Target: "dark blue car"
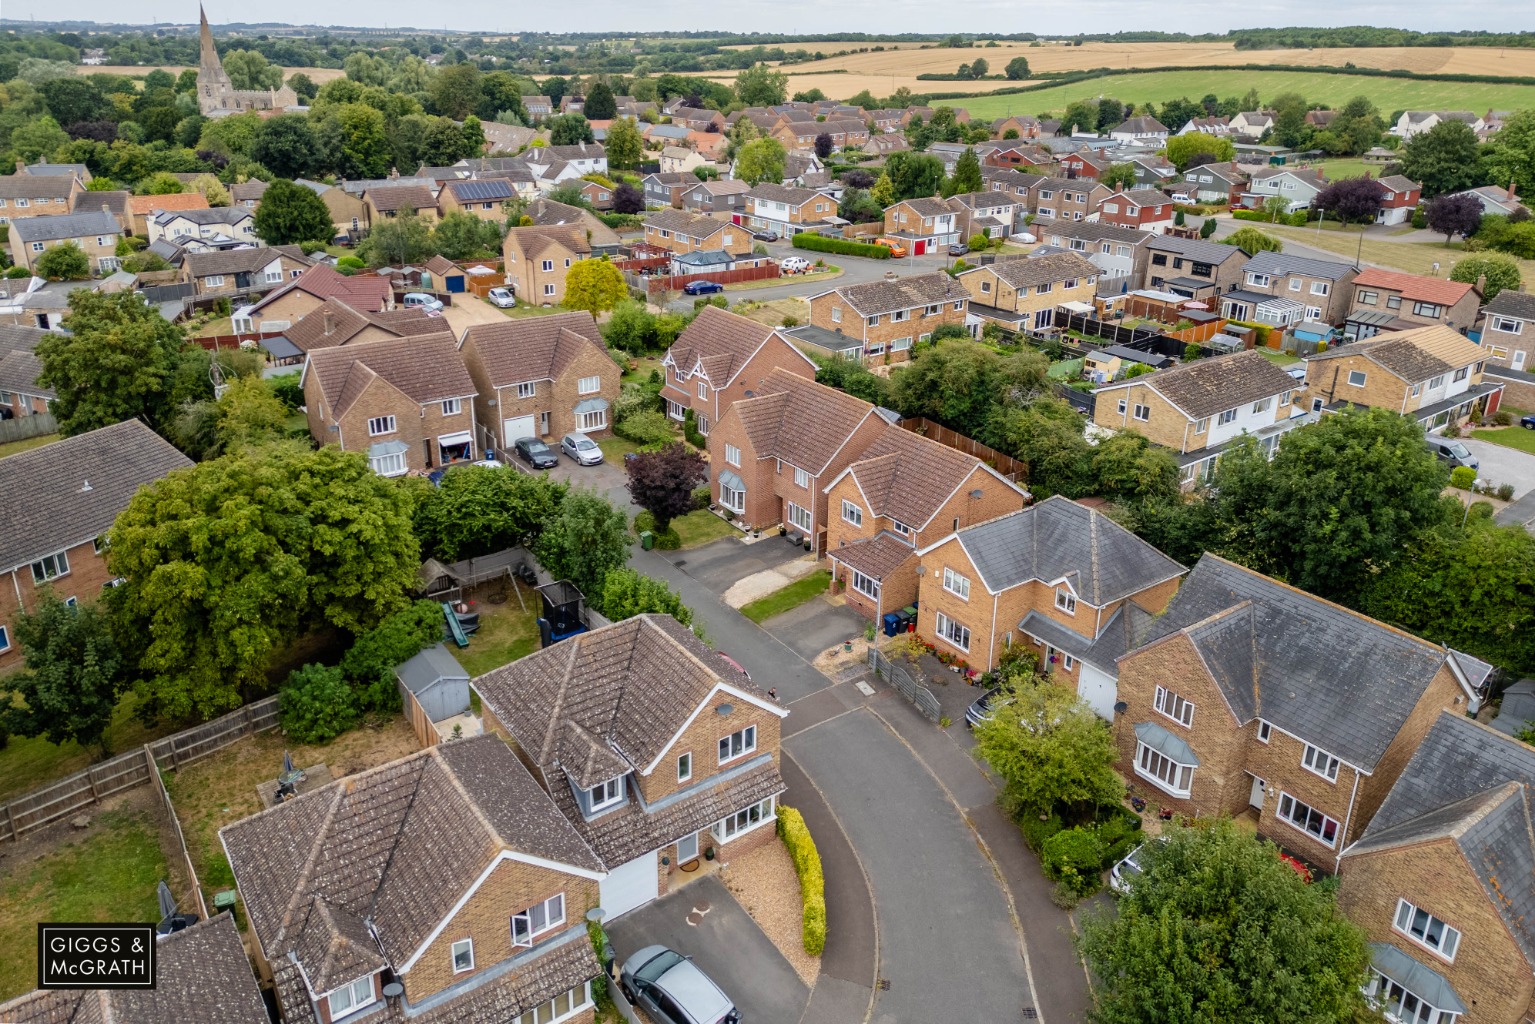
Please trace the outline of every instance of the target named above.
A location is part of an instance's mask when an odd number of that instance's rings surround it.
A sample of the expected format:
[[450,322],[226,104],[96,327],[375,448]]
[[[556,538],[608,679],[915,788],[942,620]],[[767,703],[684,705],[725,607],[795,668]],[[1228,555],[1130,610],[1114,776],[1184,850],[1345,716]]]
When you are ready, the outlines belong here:
[[723,291],[723,285],[713,281],[701,280],[690,282],[684,286],[683,290],[686,295],[705,295]]
[[1526,429],[1535,429],[1535,415],[1527,415],[1522,417],[1520,422],[1522,427]]
[[517,440],[514,444],[514,450],[519,458],[536,469],[547,469],[558,465],[558,457],[554,450],[537,438],[531,437],[526,437]]

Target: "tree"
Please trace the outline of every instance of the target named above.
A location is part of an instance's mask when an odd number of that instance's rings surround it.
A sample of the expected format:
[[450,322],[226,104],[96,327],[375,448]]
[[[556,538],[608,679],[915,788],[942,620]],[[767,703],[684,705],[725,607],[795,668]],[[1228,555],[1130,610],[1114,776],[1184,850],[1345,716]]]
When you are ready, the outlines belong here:
[[1269,214],[1272,222],[1276,222],[1279,217],[1287,212],[1289,203],[1283,196],[1273,195],[1266,198],[1262,205],[1263,211]]
[[1217,162],[1228,162],[1234,159],[1235,153],[1234,145],[1230,139],[1195,131],[1170,137],[1167,141],[1166,157],[1181,171],[1187,170],[1195,156],[1207,154],[1215,158]]
[[1132,430],[1125,430],[1100,440],[1092,454],[1092,468],[1096,481],[1095,494],[1125,503],[1136,504],[1152,500],[1169,500],[1179,493],[1180,479],[1179,467],[1167,448],[1151,444],[1145,437]]
[[612,120],[617,114],[616,100],[612,88],[604,81],[599,81],[587,93],[582,110],[583,115],[589,120]]
[[1128,163],[1115,163],[1108,166],[1099,178],[1099,183],[1117,191],[1129,191],[1135,187],[1136,181],[1135,165]]
[[477,557],[529,543],[538,535],[544,523],[552,519],[566,495],[567,485],[552,479],[515,472],[504,472],[488,467],[458,467],[444,476],[439,486],[424,492],[414,512],[414,528],[425,553],[447,563]]
[[431,82],[430,91],[433,106],[438,113],[454,120],[461,120],[473,111],[481,99],[480,73],[477,67],[471,64],[464,63],[444,67],[437,71]]
[[429,258],[433,253],[431,226],[420,218],[413,209],[406,209],[397,216],[383,220],[372,228],[357,250],[357,255],[371,267],[395,266],[417,263]]
[[297,244],[308,241],[328,242],[336,230],[331,213],[320,196],[309,188],[284,178],[279,178],[270,183],[255,212],[253,228],[257,236],[269,245]]
[[1176,1024],[1235,1019],[1289,1024],[1370,1019],[1362,992],[1370,956],[1364,932],[1337,910],[1334,886],[1307,885],[1271,844],[1243,831],[1226,819],[1205,826],[1167,829],[1161,841],[1146,843],[1139,857],[1140,873],[1111,913],[1090,915],[1084,923],[1080,947],[1097,985],[1092,1018],[1100,1024]]
[[126,681],[124,659],[113,637],[108,618],[97,605],[67,606],[46,587],[34,612],[21,612],[15,623],[15,640],[23,647],[25,669],[7,680],[7,688],[22,697],[16,704],[8,693],[0,710],[0,731],[27,737],[42,736],[57,746],[72,741],[84,746],[99,745],[104,755],[111,753],[104,738]]
[[341,668],[307,664],[291,673],[279,696],[279,709],[284,733],[295,742],[310,744],[325,743],[355,726],[361,717],[354,692],[346,685]]
[[109,118],[114,106],[96,85],[87,78],[73,76],[68,78],[57,78],[44,82],[38,90],[50,113],[58,125],[69,125]]
[[241,49],[227,51],[222,58],[222,64],[236,90],[256,90],[263,91],[279,88],[282,83],[282,69],[271,64],[265,56],[258,51]]
[[947,196],[960,195],[983,191],[985,187],[979,160],[972,147],[967,147],[956,160],[953,173],[943,187],[943,194]]
[[1005,357],[975,342],[957,341],[926,351],[891,376],[892,402],[904,415],[927,417],[977,440],[985,438],[995,411],[1007,404],[1023,404],[1041,392],[1049,362],[1043,355],[1029,349]]
[[1452,281],[1475,284],[1482,278],[1486,278],[1483,301],[1491,301],[1502,290],[1518,291],[1523,283],[1518,263],[1509,255],[1485,253],[1466,256],[1455,264],[1449,276]]
[[50,280],[84,280],[91,277],[90,259],[75,241],[71,240],[50,246],[34,260],[33,268],[37,275]]
[[1520,111],[1508,117],[1485,150],[1483,165],[1486,178],[1490,183],[1514,188],[1516,193],[1523,196],[1535,195],[1535,108]]
[[622,182],[615,189],[613,194],[614,212],[621,214],[639,214],[644,212],[646,208],[646,202],[643,190],[627,182]]
[[288,87],[292,89],[301,102],[307,102],[313,99],[318,93],[318,85],[305,73],[299,72],[290,76],[287,80]]
[[633,569],[625,567],[609,571],[605,578],[598,604],[605,616],[616,622],[642,614],[669,614],[684,626],[693,626],[693,614],[690,608],[682,602],[681,596],[661,580],[645,576]]
[[970,76],[975,79],[979,80],[985,77],[990,69],[989,63],[983,58],[977,58],[970,66]]
[[694,510],[693,490],[708,480],[708,469],[702,455],[692,447],[681,442],[675,442],[660,450],[640,453],[624,462],[628,488],[633,503],[653,514],[658,532],[666,533],[672,520]]
[[883,210],[894,204],[897,200],[894,185],[887,171],[882,171],[870,190],[870,194],[875,203]]
[[945,170],[942,160],[930,154],[903,151],[891,154],[887,159],[884,174],[888,175],[893,185],[896,200],[937,195],[940,191],[945,177]]
[[1097,109],[1096,128],[1100,133],[1119,124],[1126,118],[1126,106],[1119,101],[1111,97],[1103,97],[1098,100]]
[[1344,223],[1356,222],[1365,223],[1373,222],[1383,206],[1383,193],[1380,184],[1374,179],[1366,177],[1340,179],[1329,184],[1313,199],[1312,206],[1316,209],[1333,213]]
[[609,167],[615,170],[629,169],[638,165],[643,156],[643,140],[635,120],[629,116],[613,120],[607,131],[605,146]]
[[175,444],[190,457],[200,462],[229,452],[281,439],[285,436],[290,411],[258,374],[237,377],[218,400],[184,403],[169,432]]
[[395,668],[424,649],[442,641],[445,615],[440,604],[434,601],[416,600],[402,610],[391,614],[373,629],[361,635],[343,657],[340,666],[343,676],[354,687],[358,706],[364,710],[387,712],[397,710],[400,702],[395,683]]
[[1243,227],[1220,241],[1226,244],[1233,245],[1241,249],[1250,256],[1262,251],[1278,252],[1282,250],[1282,242],[1252,227]]
[[817,135],[814,140],[814,150],[818,158],[824,160],[830,156],[834,148],[834,144],[832,138],[829,134],[823,132]]
[[787,95],[788,78],[786,74],[760,62],[738,73],[735,83],[736,95],[744,106],[766,107],[783,104]]
[[1030,68],[1026,58],[1020,56],[1011,59],[1005,67],[1005,75],[1007,79],[1015,81],[1027,80],[1030,76]]
[[1006,408],[992,421],[991,444],[1027,463],[1029,468],[1029,489],[1039,498],[1059,494],[1073,498],[1091,495],[1094,489],[1093,448],[1085,439],[1083,418],[1063,400],[1050,397],[1035,401],[1023,408]]
[[1059,808],[1089,809],[1096,806],[1117,804],[1125,791],[1113,768],[1117,753],[1110,727],[1083,701],[1065,687],[1026,679],[1014,683],[1010,700],[993,702],[994,715],[974,729],[978,752],[1004,782],[1004,801],[1020,814],[1047,814]]
[[589,122],[586,117],[578,113],[571,113],[552,117],[547,120],[546,126],[550,133],[550,146],[573,145],[581,143],[592,143],[594,139]]
[[70,137],[51,116],[47,115],[26,121],[12,129],[10,135],[10,147],[15,156],[31,164],[69,144]]
[[140,180],[135,191],[141,195],[161,195],[180,194],[185,191],[183,183],[170,172],[156,172]]
[[222,182],[214,174],[208,173],[195,177],[188,187],[188,191],[202,194],[210,207],[228,207],[231,202],[230,194]]
[[557,580],[570,580],[586,595],[600,595],[607,574],[622,567],[629,557],[628,521],[624,512],[595,491],[587,489],[573,489],[565,495],[557,513],[547,522],[533,549],[542,566]]
[[1423,196],[1430,197],[1463,190],[1479,184],[1480,172],[1478,139],[1470,126],[1458,120],[1445,120],[1425,132],[1414,136],[1401,147],[1400,173],[1423,186]]
[[1218,228],[1218,222],[1216,218],[1212,217],[1208,217],[1204,221],[1200,229],[1200,238],[1207,240],[1211,238]]
[[759,137],[742,146],[738,152],[735,177],[753,186],[765,182],[778,185],[783,180],[786,152],[784,146],[776,139],[769,137]]
[[1481,225],[1483,217],[1483,209],[1480,201],[1475,195],[1462,194],[1458,195],[1442,195],[1430,200],[1424,213],[1428,224],[1433,230],[1445,233],[1447,246],[1456,233],[1468,238],[1477,232]]
[[553,106],[557,107],[560,101],[565,95],[570,86],[564,77],[554,76],[545,80],[542,87],[542,94],[550,100]]
[[594,314],[609,310],[627,297],[628,291],[623,275],[611,262],[604,258],[580,260],[573,264],[566,274],[564,307],[569,310],[587,310]]
[[370,179],[382,177],[389,170],[390,146],[383,115],[379,110],[361,103],[346,103],[323,119],[321,133],[326,148],[332,155],[332,167],[339,176],[348,179]]
[[482,220],[473,214],[461,211],[454,211],[443,216],[432,232],[432,249],[451,260],[469,259],[477,254],[500,248],[501,234],[499,227],[493,222]]
[[479,156],[486,148],[486,139],[480,119],[471,114],[465,117],[460,128],[466,157]]
[[248,693],[265,688],[265,673],[275,653],[308,632],[326,625],[360,634],[405,605],[420,561],[406,490],[372,472],[364,456],[329,447],[314,451],[295,442],[248,449],[172,474],[140,489],[118,518],[110,534],[109,569],[125,581],[107,596],[126,652],[143,677],[138,687],[147,714],[181,718],[195,713],[210,718],[240,704]]

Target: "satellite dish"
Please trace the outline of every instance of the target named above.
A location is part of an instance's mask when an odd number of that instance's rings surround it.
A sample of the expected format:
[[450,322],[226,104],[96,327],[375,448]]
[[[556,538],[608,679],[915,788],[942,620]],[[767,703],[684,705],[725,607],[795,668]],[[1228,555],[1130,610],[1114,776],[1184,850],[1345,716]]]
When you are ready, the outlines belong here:
[[1116,714],[1122,714],[1127,711],[1129,706],[1127,702],[1123,701],[1118,701],[1114,704],[1113,709]]

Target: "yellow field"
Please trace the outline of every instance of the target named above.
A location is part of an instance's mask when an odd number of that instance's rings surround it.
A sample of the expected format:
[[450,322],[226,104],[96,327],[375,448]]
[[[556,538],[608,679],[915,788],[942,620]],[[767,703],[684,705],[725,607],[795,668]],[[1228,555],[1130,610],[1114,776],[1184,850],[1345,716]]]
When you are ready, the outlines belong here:
[[[1014,56],[1025,56],[1033,71],[1073,71],[1107,67],[1118,69],[1255,64],[1337,67],[1347,64],[1421,73],[1481,74],[1511,76],[1535,76],[1535,48],[1442,47],[1269,50],[1238,50],[1230,43],[1120,43],[1090,42],[1078,47],[1052,43],[1036,46],[1018,42],[1003,42],[994,47],[920,49],[920,43],[885,44],[886,50],[786,66],[792,92],[819,88],[829,96],[845,98],[867,88],[876,95],[887,95],[903,85],[915,92],[962,89],[963,84],[917,80],[916,75],[949,72],[982,56],[997,75]],[[851,43],[789,43],[785,48],[831,51]],[[978,93],[1014,83],[976,82]],[[734,73],[707,75],[715,81],[733,82]]]
[[[184,66],[113,66],[109,65],[93,66],[80,66],[76,67],[77,73],[86,75],[99,73],[132,76],[143,76],[154,70],[163,70],[175,75],[188,68]],[[345,73],[342,69],[303,67],[285,67],[283,70],[284,80],[296,73],[304,73],[317,85],[323,85],[334,79],[344,77]]]

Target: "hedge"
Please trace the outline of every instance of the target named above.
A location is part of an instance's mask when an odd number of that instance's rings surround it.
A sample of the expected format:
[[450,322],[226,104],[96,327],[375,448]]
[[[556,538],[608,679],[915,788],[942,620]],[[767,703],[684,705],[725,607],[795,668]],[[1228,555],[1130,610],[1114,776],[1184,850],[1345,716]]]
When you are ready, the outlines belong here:
[[891,259],[891,250],[887,247],[828,237],[810,232],[801,232],[793,236],[792,243],[794,248],[848,255],[862,256],[874,259]]
[[1231,216],[1235,219],[1269,224],[1274,223],[1292,226],[1305,226],[1308,221],[1307,211],[1298,211],[1292,214],[1279,214],[1276,218],[1268,212],[1244,210],[1233,210]]
[[777,830],[789,853],[801,885],[803,909],[803,944],[807,953],[818,957],[823,952],[826,939],[826,912],[823,871],[820,858],[813,839],[800,812],[793,808],[780,805],[777,812]]

